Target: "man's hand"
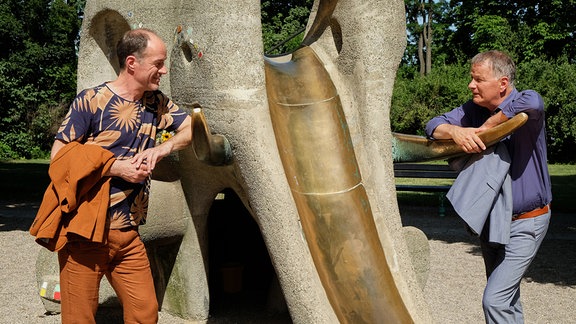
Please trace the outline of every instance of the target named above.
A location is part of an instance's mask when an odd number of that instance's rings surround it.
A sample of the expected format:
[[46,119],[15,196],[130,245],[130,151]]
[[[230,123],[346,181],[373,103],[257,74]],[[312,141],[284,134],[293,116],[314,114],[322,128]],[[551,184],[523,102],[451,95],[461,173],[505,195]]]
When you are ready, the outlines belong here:
[[137,169],[143,168],[149,171],[149,175],[152,172],[158,162],[163,158],[169,155],[172,151],[172,143],[167,142],[152,148],[147,149],[135,155],[130,161]]
[[143,181],[150,175],[151,171],[146,163],[142,163],[138,166],[132,162],[132,159],[128,160],[116,160],[112,165],[106,176],[114,176],[119,177],[129,182],[134,183],[138,183]]
[[456,127],[453,131],[452,140],[453,138],[454,142],[460,146],[464,152],[469,153],[479,153],[486,149],[485,145],[482,141],[477,135],[480,129],[476,128],[470,128]]
[[457,126],[449,124],[443,124],[438,126],[434,132],[433,137],[439,139],[451,139],[462,148],[463,151],[467,153],[479,153],[486,149],[486,146],[478,136],[477,133],[481,130],[480,128],[464,127]]
[[177,130],[175,135],[165,142],[136,154],[130,161],[138,168],[145,164],[150,174],[154,169],[157,163],[163,158],[169,155],[171,152],[183,149],[191,143],[192,139],[191,117],[187,116],[183,122]]

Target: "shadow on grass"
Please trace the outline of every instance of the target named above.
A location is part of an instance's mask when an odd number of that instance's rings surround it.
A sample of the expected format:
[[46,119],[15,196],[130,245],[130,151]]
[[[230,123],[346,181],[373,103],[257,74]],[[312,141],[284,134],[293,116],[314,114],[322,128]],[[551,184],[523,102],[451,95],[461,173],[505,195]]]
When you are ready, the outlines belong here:
[[49,165],[47,161],[33,162],[29,161],[19,162],[0,162],[0,231],[9,231],[18,230],[27,231],[38,209],[44,193],[50,181],[48,174],[48,169]]
[[[576,174],[572,175],[551,175],[552,189],[553,202],[552,203],[553,211],[563,212],[564,213],[570,213],[576,215],[576,205],[574,202],[576,195]],[[576,169],[576,166],[573,167]]]
[[45,162],[0,162],[0,192],[0,201],[11,201],[15,202],[22,201],[40,201],[50,181],[48,174],[48,169],[49,165],[46,160]]

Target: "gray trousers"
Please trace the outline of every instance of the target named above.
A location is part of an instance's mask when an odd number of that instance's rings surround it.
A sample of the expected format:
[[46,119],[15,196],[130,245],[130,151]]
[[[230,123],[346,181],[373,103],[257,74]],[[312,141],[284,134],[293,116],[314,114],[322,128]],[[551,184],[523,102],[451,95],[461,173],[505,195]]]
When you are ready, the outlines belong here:
[[550,222],[551,210],[546,214],[532,218],[513,221],[511,225],[510,240],[509,244],[504,245],[495,243],[489,243],[484,232],[479,238],[486,270],[487,284],[485,288],[482,302],[486,323],[524,323],[523,313],[520,298],[520,286],[522,278],[533,260],[546,234]]

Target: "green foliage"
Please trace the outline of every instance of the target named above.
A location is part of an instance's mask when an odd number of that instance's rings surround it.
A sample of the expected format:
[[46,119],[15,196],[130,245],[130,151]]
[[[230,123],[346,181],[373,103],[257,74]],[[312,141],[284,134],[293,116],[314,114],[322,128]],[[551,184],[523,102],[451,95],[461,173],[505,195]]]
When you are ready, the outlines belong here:
[[512,32],[507,20],[502,17],[494,15],[483,15],[485,16],[480,16],[474,21],[473,25],[475,32],[472,38],[472,44],[477,48],[478,52],[481,52],[494,49],[506,51],[514,46],[515,40],[511,39],[509,36]]
[[[576,163],[576,157],[572,151],[576,144],[576,86],[572,81],[576,76],[576,38],[573,14],[576,10],[576,0],[560,1],[527,0],[521,2],[506,0],[479,0],[474,2],[458,0],[405,0],[408,41],[406,52],[399,70],[392,99],[391,120],[393,131],[410,134],[423,135],[423,128],[428,119],[458,106],[470,98],[467,86],[469,80],[467,62],[477,52],[489,49],[500,49],[510,53],[518,65],[518,89],[535,89],[542,94],[546,106],[550,161]],[[47,156],[56,129],[76,92],[76,75],[78,38],[85,0],[0,0],[0,109],[0,158],[27,158]],[[313,0],[266,0],[261,3],[263,41],[266,54],[272,55],[291,52],[299,46],[304,33],[292,37],[307,25]],[[422,4],[432,11],[433,44],[433,70],[427,77],[419,77],[417,54],[417,36],[421,28],[418,16],[422,14]]]
[[450,26],[453,32],[447,34],[445,38],[437,39],[440,43],[437,52],[443,54],[443,58],[449,58],[448,63],[463,63],[478,52],[488,49],[500,49],[510,53],[518,63],[538,58],[556,59],[565,56],[572,64],[576,58],[576,47],[573,46],[575,39],[573,14],[576,10],[576,1],[560,1],[528,0],[519,2],[507,0],[497,0],[460,1],[452,0],[439,20],[444,24]]
[[274,55],[291,52],[299,47],[303,38],[304,32],[313,2],[312,0],[301,0],[299,1],[263,1],[261,6],[262,10],[262,31],[264,50],[267,55]]
[[576,163],[576,155],[573,148],[576,147],[576,100],[576,84],[570,81],[576,79],[576,65],[567,63],[566,60],[560,60],[556,62],[551,62],[539,59],[536,59],[532,61],[523,63],[518,66],[518,72],[519,78],[518,87],[521,89],[533,89],[539,92],[543,97],[546,108],[546,117],[547,127],[549,160],[558,163]]
[[2,141],[0,141],[0,160],[18,159],[18,154],[12,150],[10,146]]
[[405,55],[397,77],[392,101],[391,116],[392,129],[397,132],[423,135],[423,128],[429,118],[458,106],[465,102],[470,96],[466,86],[469,80],[467,64],[472,57],[479,52],[496,49],[509,53],[518,65],[517,89],[536,89],[543,97],[546,109],[549,161],[553,162],[576,163],[576,156],[573,152],[576,142],[576,86],[572,81],[576,76],[576,39],[574,13],[576,9],[576,0],[562,1],[525,0],[521,2],[506,0],[479,0],[474,2],[458,0],[434,1],[433,14],[433,64],[432,73],[426,77],[417,77],[415,72],[419,63],[416,58],[421,8],[427,2],[423,0],[405,0],[408,41]]
[[467,67],[453,65],[436,67],[428,76],[422,77],[412,70],[400,68],[395,84],[393,94],[390,114],[392,131],[400,133],[423,135],[424,126],[430,118],[457,107],[471,98],[467,88],[469,71]]
[[[425,135],[423,130],[427,121],[431,118],[459,106],[470,99],[470,93],[467,87],[469,80],[469,66],[454,64],[435,68],[431,74],[423,78],[415,74],[413,69],[403,67],[399,70],[394,89],[390,114],[392,131],[407,134]],[[518,75],[517,86],[519,90],[533,89],[541,94],[545,103],[548,141],[548,158],[551,163],[576,163],[576,155],[574,149],[576,141],[576,84],[570,81],[576,79],[576,65],[567,63],[566,59],[553,62],[540,59],[529,61],[518,65]]]
[[418,54],[418,41],[420,36],[424,29],[423,22],[426,21],[424,15],[432,14],[432,19],[431,23],[432,31],[432,54],[438,58],[437,54],[443,51],[436,52],[440,45],[450,32],[450,23],[445,21],[442,16],[448,9],[448,2],[445,0],[405,0],[407,39],[407,44],[405,54],[403,58],[403,64],[419,65]]
[[28,158],[40,156],[49,150],[53,134],[47,134],[56,118],[61,116],[60,110],[72,100],[76,91],[76,68],[77,62],[76,47],[78,40],[83,5],[85,1],[45,0],[0,0],[0,85],[0,103],[1,155]]
[[6,159],[7,158],[45,158],[47,155],[39,146],[35,145],[32,135],[24,132],[14,133],[8,133],[0,132],[1,139],[0,144],[0,158]]

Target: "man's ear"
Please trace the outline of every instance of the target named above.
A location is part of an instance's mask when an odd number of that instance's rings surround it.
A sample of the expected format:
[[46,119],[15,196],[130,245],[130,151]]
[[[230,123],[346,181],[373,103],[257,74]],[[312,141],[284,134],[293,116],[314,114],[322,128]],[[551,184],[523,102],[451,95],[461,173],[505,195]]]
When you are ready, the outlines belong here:
[[135,68],[134,66],[137,60],[137,58],[133,55],[128,55],[126,58],[125,66],[127,71],[133,72]]
[[500,78],[499,83],[500,88],[500,92],[505,92],[509,85],[510,84],[509,81],[508,77],[504,76]]

